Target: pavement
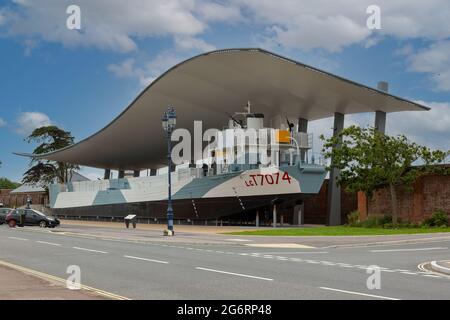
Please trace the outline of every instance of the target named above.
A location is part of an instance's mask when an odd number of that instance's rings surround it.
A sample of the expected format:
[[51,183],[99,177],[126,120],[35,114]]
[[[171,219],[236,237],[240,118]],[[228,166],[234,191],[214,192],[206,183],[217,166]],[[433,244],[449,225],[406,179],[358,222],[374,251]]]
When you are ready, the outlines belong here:
[[105,298],[87,290],[70,290],[58,282],[35,276],[24,271],[20,271],[12,267],[3,266],[0,262],[0,282],[1,286],[0,291],[0,300],[100,300]]
[[[450,260],[450,234],[355,237],[277,237],[243,236],[193,232],[188,232],[176,227],[176,237],[162,237],[162,229],[147,230],[138,225],[138,229],[122,229],[109,226],[68,225],[64,221],[62,227],[53,230],[30,227],[10,229],[6,226],[0,226],[0,240],[3,245],[0,254],[0,260],[63,279],[67,278],[67,267],[75,265],[80,267],[82,284],[90,288],[96,288],[104,294],[131,299],[262,299],[266,300],[281,299],[370,299],[385,300],[408,299],[450,299],[450,276],[424,268],[428,262]],[[368,286],[375,275],[379,281],[380,286]],[[0,292],[3,286],[0,281]]]

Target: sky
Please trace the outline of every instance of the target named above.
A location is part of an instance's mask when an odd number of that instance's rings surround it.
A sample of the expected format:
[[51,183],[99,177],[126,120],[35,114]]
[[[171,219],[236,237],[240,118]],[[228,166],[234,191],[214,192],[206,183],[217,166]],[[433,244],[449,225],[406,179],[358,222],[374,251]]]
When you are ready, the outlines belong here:
[[[378,81],[388,81],[390,93],[419,102],[432,108],[429,112],[411,112],[387,114],[387,132],[391,134],[404,134],[411,140],[433,148],[450,149],[450,2],[446,0],[277,0],[219,0],[215,1],[197,0],[58,0],[0,0],[0,162],[0,175],[19,182],[29,165],[29,159],[13,155],[13,152],[31,152],[35,146],[23,140],[36,127],[53,124],[71,132],[78,142],[103,128],[112,120],[154,79],[175,64],[200,53],[222,48],[259,47],[375,88]],[[331,135],[332,118],[310,122],[309,130],[316,136],[315,152],[320,152],[320,144],[317,137],[321,134]],[[374,113],[346,116],[345,124],[373,125]],[[80,29],[67,28],[67,20],[73,22],[73,11],[66,12],[70,4],[80,7]],[[380,10],[379,28],[372,28],[373,11],[366,12],[370,5],[376,5]],[[103,175],[99,169],[83,167],[81,173],[93,180]]]

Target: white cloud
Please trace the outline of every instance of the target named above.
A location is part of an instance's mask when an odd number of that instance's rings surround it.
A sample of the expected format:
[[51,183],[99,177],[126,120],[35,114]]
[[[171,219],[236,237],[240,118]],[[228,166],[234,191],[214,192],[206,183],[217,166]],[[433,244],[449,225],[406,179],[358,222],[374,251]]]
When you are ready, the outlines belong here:
[[306,49],[323,48],[333,52],[341,50],[345,46],[360,42],[367,38],[371,32],[364,26],[359,25],[353,20],[341,15],[322,18],[315,16],[302,16],[292,22],[287,26],[280,27],[278,26],[273,26],[273,30],[276,38],[279,43],[286,47]]
[[213,22],[229,22],[233,23],[244,20],[242,15],[240,7],[233,4],[221,4],[213,2],[200,2],[197,6],[197,11],[204,21]]
[[22,112],[17,118],[17,122],[18,126],[15,131],[24,136],[30,135],[34,129],[44,126],[48,126],[52,124],[51,120],[46,114],[39,112]]
[[395,55],[404,56],[408,56],[413,54],[414,52],[414,48],[411,44],[407,44],[395,50],[394,53]]
[[370,38],[382,35],[395,37],[400,39],[421,38],[436,40],[444,39],[450,36],[450,29],[446,28],[450,14],[450,7],[447,0],[433,0],[429,1],[415,0],[378,0],[376,4],[381,8],[381,30],[368,30],[366,23],[368,16],[366,10],[368,6],[374,4],[372,0],[337,0],[333,1],[323,0],[236,0],[232,3],[238,3],[242,11],[247,13],[253,24],[258,24],[266,27],[273,32],[269,37],[283,46],[303,49],[324,48],[330,51],[337,51],[346,46],[359,43],[373,44],[374,40],[367,42]]
[[108,70],[112,72],[116,76],[120,78],[133,78],[137,79],[142,87],[146,87],[159,76],[173,66],[183,61],[186,57],[177,55],[171,52],[166,51],[159,54],[151,61],[141,66],[137,66],[134,59],[127,59],[117,64],[112,64],[108,66]]
[[80,0],[76,2],[81,9],[81,31],[66,29],[66,9],[70,2],[66,1],[41,0],[37,2],[33,1],[15,1],[19,8],[17,12],[5,11],[1,16],[9,20],[7,34],[14,36],[20,35],[39,38],[46,41],[57,42],[69,47],[78,46],[88,46],[125,52],[134,51],[137,47],[135,38],[170,35],[195,35],[201,33],[207,26],[195,16],[196,1],[170,0],[154,0],[150,1],[136,0],[123,1],[119,0]]
[[6,126],[7,122],[2,118],[0,118],[0,127],[2,127]]
[[[324,135],[325,139],[333,136],[333,122],[335,118],[331,117],[318,120],[312,121],[308,124],[308,132],[313,132],[313,153],[322,153],[323,143],[319,136]],[[354,125],[363,127],[372,126],[374,125],[374,120],[375,114],[367,113],[362,113],[360,114],[354,114],[346,115],[344,121],[344,127],[348,127]]]
[[419,112],[405,112],[388,114],[387,119],[387,132],[391,134],[404,134],[410,139],[418,143],[434,148],[438,148],[446,150],[450,150],[450,103],[446,102],[437,102],[415,101],[418,103],[430,107],[431,111]]
[[[411,57],[411,71],[429,73],[436,90],[450,91],[450,69],[448,45],[450,34],[448,23],[450,8],[449,0],[377,0],[376,4],[381,8],[381,30],[368,30],[366,22],[369,15],[365,12],[368,6],[374,4],[372,0],[224,0],[218,1],[196,0],[99,0],[95,1],[85,0],[76,1],[81,9],[81,31],[67,30],[66,25],[67,16],[65,9],[72,2],[67,0],[62,1],[44,0],[38,1],[14,0],[15,6],[0,8],[0,31],[3,35],[22,37],[21,41],[25,46],[25,52],[29,54],[39,41],[57,42],[69,47],[83,46],[125,52],[139,50],[137,40],[153,37],[173,37],[176,51],[209,51],[215,48],[200,37],[211,30],[211,26],[218,23],[238,25],[262,46],[307,50],[318,49],[328,52],[336,52],[353,45],[360,45],[367,48],[375,45],[389,37],[401,40],[426,40],[431,46],[415,54],[413,48],[405,46],[395,53]],[[137,77],[142,85],[147,83],[158,75],[144,69]]]
[[441,41],[430,45],[429,47],[418,52],[410,55],[410,70],[418,72],[430,74],[430,78],[434,86],[434,89],[438,91],[450,91],[450,40],[446,41]]
[[175,36],[195,39],[198,46],[205,47],[197,37],[205,32],[213,23],[230,23],[259,28],[265,36],[285,47],[305,49],[320,48],[332,51],[337,51],[352,44],[373,45],[380,36],[391,36],[401,39],[411,39],[420,38],[436,41],[450,37],[450,28],[447,28],[450,11],[448,0],[378,0],[376,4],[381,8],[381,30],[368,30],[366,23],[368,16],[366,12],[367,7],[373,4],[373,0],[245,0],[208,1],[204,0],[124,0],[77,0],[82,12],[81,32],[68,30],[65,25],[67,15],[64,10],[72,2],[47,0],[35,1],[15,1],[17,7],[15,11],[6,8],[0,9],[0,24],[7,25],[7,33],[11,35],[21,35],[39,38],[43,40],[62,43],[67,46],[89,46],[126,52],[137,49],[136,39],[157,36]]
[[135,68],[135,63],[134,59],[127,59],[122,62],[118,64],[111,64],[108,66],[108,70],[110,71],[116,76],[120,78],[125,78],[132,77],[136,76],[137,71]]
[[80,174],[93,181],[100,180],[98,179],[103,179],[104,173],[104,171],[100,169],[84,167],[81,167],[81,168],[79,171]]
[[176,36],[175,38],[175,42],[177,49],[186,51],[197,50],[201,52],[205,52],[212,51],[216,49],[216,47],[204,41],[204,40],[188,36]]

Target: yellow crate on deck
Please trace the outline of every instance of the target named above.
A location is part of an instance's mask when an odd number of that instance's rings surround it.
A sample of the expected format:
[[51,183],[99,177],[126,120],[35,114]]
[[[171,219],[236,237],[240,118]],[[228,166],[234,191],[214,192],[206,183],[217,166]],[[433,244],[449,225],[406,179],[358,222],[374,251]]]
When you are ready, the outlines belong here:
[[290,143],[290,134],[289,130],[277,130],[276,133],[276,142],[279,143]]

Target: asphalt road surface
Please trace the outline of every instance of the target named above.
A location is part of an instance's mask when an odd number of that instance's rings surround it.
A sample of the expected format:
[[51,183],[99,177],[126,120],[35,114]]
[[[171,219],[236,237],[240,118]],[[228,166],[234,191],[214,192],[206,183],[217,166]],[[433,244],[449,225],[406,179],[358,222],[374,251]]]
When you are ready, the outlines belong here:
[[[70,275],[65,272],[70,265],[80,266],[82,284],[133,299],[299,299],[450,299],[450,277],[441,276],[418,269],[418,265],[425,261],[450,259],[450,238],[441,238],[426,242],[376,245],[356,247],[320,248],[274,248],[248,247],[245,242],[225,244],[194,244],[175,242],[158,242],[140,243],[131,241],[96,238],[59,234],[33,228],[21,228],[11,229],[5,226],[0,226],[0,260],[66,279]],[[369,289],[366,284],[369,277],[368,268],[373,265],[380,267],[380,289]]]

